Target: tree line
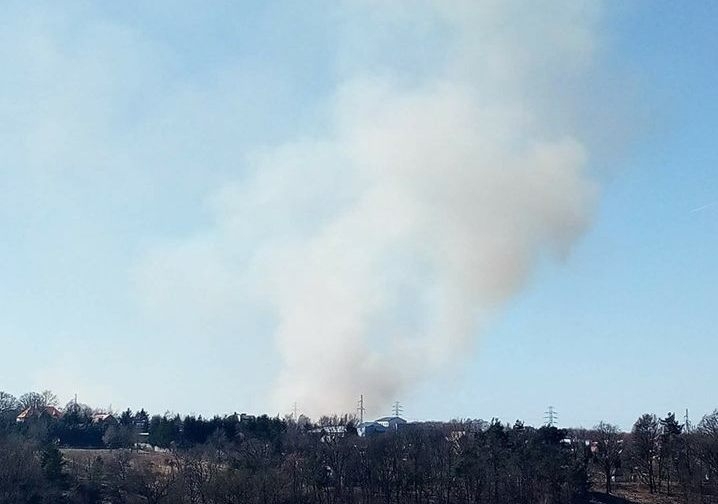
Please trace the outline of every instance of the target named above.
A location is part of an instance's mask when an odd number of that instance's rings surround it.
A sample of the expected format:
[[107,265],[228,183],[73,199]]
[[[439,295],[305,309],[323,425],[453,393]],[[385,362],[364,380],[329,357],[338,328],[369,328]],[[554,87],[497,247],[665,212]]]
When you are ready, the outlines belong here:
[[[27,401],[0,392],[0,503],[151,503],[155,504],[268,503],[372,504],[545,503],[566,504],[588,502],[591,491],[615,492],[617,487],[628,482],[645,487],[647,492],[670,494],[685,503],[714,502],[718,492],[718,411],[705,416],[695,428],[685,428],[672,413],[661,419],[649,413],[638,418],[630,432],[621,432],[616,426],[603,422],[592,429],[563,429],[545,426],[535,428],[518,421],[511,426],[495,420],[410,423],[396,430],[364,437],[357,434],[356,419],[350,416],[326,418],[313,422],[306,418],[230,415],[209,418],[124,411],[110,424],[94,421],[92,409],[74,402],[67,405],[61,418],[39,414],[20,424],[15,419],[23,407],[45,408],[54,396],[50,393],[32,395],[46,398],[28,407]],[[141,451],[142,446],[158,447],[159,451]],[[71,450],[78,447],[106,450]]]
[[633,481],[644,485],[649,493],[673,495],[688,503],[718,503],[718,409],[705,416],[695,428],[677,421],[674,412],[661,419],[654,414],[643,414],[635,422],[630,432],[624,434],[614,425],[602,422],[592,431],[587,433],[594,441],[592,445],[593,459],[603,476],[605,492],[611,493],[615,481]]

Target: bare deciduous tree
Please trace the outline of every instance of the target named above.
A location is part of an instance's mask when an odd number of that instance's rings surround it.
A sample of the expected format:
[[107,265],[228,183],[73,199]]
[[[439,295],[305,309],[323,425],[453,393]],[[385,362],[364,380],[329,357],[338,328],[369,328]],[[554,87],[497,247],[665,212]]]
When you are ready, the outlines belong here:
[[650,492],[654,493],[656,489],[654,462],[658,452],[659,430],[659,424],[656,415],[652,414],[644,414],[635,422],[632,432],[632,450],[635,461],[640,471],[641,477],[649,486]]
[[612,479],[615,471],[620,463],[623,446],[623,442],[618,427],[614,425],[601,421],[595,428],[596,434],[598,438],[597,443],[596,458],[604,474],[605,480],[605,487],[606,493],[610,494],[612,489]]
[[16,398],[12,395],[3,391],[0,391],[0,413],[8,412],[9,411],[13,411],[17,409],[17,402]]

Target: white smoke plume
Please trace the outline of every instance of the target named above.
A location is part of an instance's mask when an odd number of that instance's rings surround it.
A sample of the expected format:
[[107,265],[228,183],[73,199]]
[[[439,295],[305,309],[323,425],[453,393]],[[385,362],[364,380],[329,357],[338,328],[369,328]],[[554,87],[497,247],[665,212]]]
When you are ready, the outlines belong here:
[[[438,0],[434,2],[372,2],[347,9],[368,9],[389,28],[418,21],[418,13],[445,34],[442,58],[410,79],[403,79],[401,69],[348,66],[348,76],[331,97],[325,135],[259,151],[252,156],[250,175],[224,187],[213,200],[216,222],[211,232],[182,244],[157,250],[144,266],[151,301],[161,289],[196,291],[199,305],[221,299],[213,309],[229,318],[247,300],[267,307],[277,320],[273,336],[283,363],[274,390],[274,405],[284,411],[295,400],[312,415],[351,410],[360,392],[371,397],[374,405],[387,404],[420,380],[450,364],[471,349],[485,319],[522,287],[539,261],[549,255],[563,257],[589,223],[595,188],[587,172],[587,150],[572,125],[572,89],[591,69],[597,6],[571,0],[543,4]],[[175,278],[169,288],[163,278]]]

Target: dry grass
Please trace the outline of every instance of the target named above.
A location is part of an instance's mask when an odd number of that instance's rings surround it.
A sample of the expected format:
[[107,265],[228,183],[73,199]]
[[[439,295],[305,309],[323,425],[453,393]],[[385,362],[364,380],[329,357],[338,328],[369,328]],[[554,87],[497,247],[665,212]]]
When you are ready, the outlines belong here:
[[171,455],[163,453],[144,451],[131,451],[124,449],[87,449],[69,448],[67,449],[60,449],[64,456],[71,464],[78,464],[83,465],[95,460],[99,457],[104,460],[109,460],[122,452],[129,453],[131,457],[152,462],[158,465],[162,465]]
[[665,494],[651,494],[647,487],[634,483],[621,483],[614,486],[611,497],[601,492],[594,492],[592,502],[604,504],[678,504],[682,502],[678,496],[674,495],[669,496]]

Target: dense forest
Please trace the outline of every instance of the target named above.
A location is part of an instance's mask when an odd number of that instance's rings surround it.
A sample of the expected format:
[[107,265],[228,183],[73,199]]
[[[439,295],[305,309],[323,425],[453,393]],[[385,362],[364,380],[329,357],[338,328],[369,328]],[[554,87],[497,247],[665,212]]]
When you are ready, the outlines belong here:
[[210,418],[126,411],[113,415],[73,402],[58,410],[55,396],[49,392],[25,394],[19,398],[0,392],[0,504],[43,503],[146,503],[150,504],[353,503],[360,504],[499,503],[587,503],[594,492],[611,493],[627,482],[663,499],[673,496],[674,502],[699,503],[718,502],[718,410],[706,416],[694,427],[683,425],[671,413],[662,418],[648,413],[639,417],[629,433],[603,421],[593,429],[564,429],[551,426],[531,427],[517,421],[512,426],[496,421],[467,420],[442,423],[406,423],[382,433],[359,435],[355,417],[320,418],[316,423],[304,418],[233,415]]

